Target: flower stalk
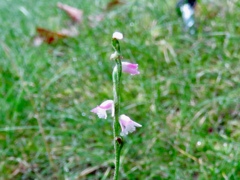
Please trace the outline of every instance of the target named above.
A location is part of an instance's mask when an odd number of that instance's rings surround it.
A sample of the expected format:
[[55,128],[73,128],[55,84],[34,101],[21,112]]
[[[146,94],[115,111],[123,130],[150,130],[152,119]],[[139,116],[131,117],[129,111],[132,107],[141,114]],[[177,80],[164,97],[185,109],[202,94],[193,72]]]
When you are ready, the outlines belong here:
[[122,64],[121,59],[121,55],[119,41],[115,38],[113,38],[112,41],[112,45],[115,51],[116,56],[114,57],[116,64],[113,70],[112,76],[113,80],[113,85],[114,105],[114,112],[113,117],[114,115],[113,128],[114,145],[115,155],[115,163],[114,180],[117,180],[119,175],[120,157],[121,150],[123,146],[123,141],[122,137],[118,136],[120,131],[119,121],[120,111],[120,100],[121,84]]
[[[127,136],[130,133],[134,132],[136,129],[136,127],[142,127],[142,125],[134,121],[129,117],[124,114],[120,115],[120,106],[121,82],[121,78],[122,72],[134,75],[141,74],[138,70],[138,64],[131,63],[127,62],[122,62],[121,60],[122,58],[120,49],[120,45],[118,40],[121,40],[123,37],[122,33],[118,32],[114,32],[112,38],[112,46],[115,52],[111,55],[110,59],[115,61],[115,65],[112,73],[113,85],[113,93],[114,99],[112,100],[106,100],[102,102],[102,103],[91,110],[91,112],[97,114],[99,118],[104,119],[108,118],[107,117],[107,111],[111,111],[112,112],[113,122],[113,131],[115,159],[114,164],[115,162],[114,176],[113,180],[118,180],[119,175],[120,159],[121,150],[124,144],[123,136]],[[120,130],[120,126],[121,128],[121,133]]]

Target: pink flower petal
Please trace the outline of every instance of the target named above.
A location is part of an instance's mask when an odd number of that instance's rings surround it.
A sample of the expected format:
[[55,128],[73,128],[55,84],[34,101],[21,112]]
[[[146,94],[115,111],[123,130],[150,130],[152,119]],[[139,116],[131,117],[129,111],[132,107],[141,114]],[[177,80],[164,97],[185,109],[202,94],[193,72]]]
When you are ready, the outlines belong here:
[[140,74],[140,72],[138,70],[138,64],[135,64],[127,62],[122,62],[122,71],[126,73],[128,73],[132,75]]
[[127,116],[125,115],[121,115],[119,119],[119,122],[122,130],[121,135],[124,136],[128,135],[130,133],[134,132],[136,129],[136,127],[142,127],[142,125],[137,123],[132,120]]
[[106,110],[102,109],[98,106],[97,107],[91,110],[91,112],[92,112],[98,115],[99,118],[106,119],[107,117],[107,115]]
[[103,102],[102,102],[99,107],[102,107],[100,108],[104,109],[108,110],[112,108],[113,104],[113,100],[107,100]]
[[103,102],[98,106],[92,109],[91,112],[92,112],[98,115],[99,119],[100,118],[106,119],[107,118],[107,114],[106,111],[108,111],[108,110],[113,112],[114,102],[111,100],[107,100]]

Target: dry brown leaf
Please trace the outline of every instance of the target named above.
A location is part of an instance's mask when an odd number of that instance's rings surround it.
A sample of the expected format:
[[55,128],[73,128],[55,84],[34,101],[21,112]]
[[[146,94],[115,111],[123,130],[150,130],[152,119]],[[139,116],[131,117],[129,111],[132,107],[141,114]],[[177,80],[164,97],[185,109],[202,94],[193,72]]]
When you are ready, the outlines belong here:
[[68,5],[58,2],[57,5],[57,7],[65,11],[72,19],[74,21],[78,23],[81,23],[83,16],[83,11],[78,9],[74,7],[72,7]]
[[62,39],[68,37],[68,35],[61,33],[51,31],[43,28],[37,27],[36,30],[38,34],[39,35],[35,38],[34,43],[35,47],[36,46],[40,45],[43,41],[49,44],[50,44],[59,39]]
[[124,3],[118,0],[114,0],[110,1],[107,5],[106,10],[110,10],[114,7],[118,5],[120,5],[124,4]]

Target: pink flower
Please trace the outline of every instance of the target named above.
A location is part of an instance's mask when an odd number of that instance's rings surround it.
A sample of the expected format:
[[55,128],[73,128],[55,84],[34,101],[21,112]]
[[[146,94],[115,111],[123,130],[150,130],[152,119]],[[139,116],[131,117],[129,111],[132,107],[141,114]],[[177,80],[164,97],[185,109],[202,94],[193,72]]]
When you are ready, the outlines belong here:
[[107,118],[107,114],[106,112],[107,110],[112,111],[112,116],[114,112],[114,104],[113,100],[107,100],[103,102],[98,106],[91,110],[91,112],[92,112],[98,115],[99,119],[100,118],[106,119]]
[[122,130],[121,135],[124,136],[128,135],[128,133],[131,133],[135,131],[136,129],[136,127],[141,127],[143,126],[139,124],[130,119],[129,117],[125,115],[121,115],[119,119],[120,125]]
[[135,64],[127,62],[122,62],[122,71],[126,73],[128,73],[132,75],[140,74],[140,72],[138,70],[138,64]]

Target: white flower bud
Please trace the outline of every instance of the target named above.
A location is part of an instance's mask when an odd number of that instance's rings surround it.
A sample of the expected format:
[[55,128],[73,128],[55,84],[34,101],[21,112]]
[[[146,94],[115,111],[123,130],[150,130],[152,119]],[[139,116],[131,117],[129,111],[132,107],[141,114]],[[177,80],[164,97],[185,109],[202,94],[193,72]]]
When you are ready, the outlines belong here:
[[118,57],[118,53],[115,51],[112,55],[111,53],[110,60],[114,60]]
[[112,38],[118,39],[119,40],[123,39],[123,34],[119,32],[114,32]]

